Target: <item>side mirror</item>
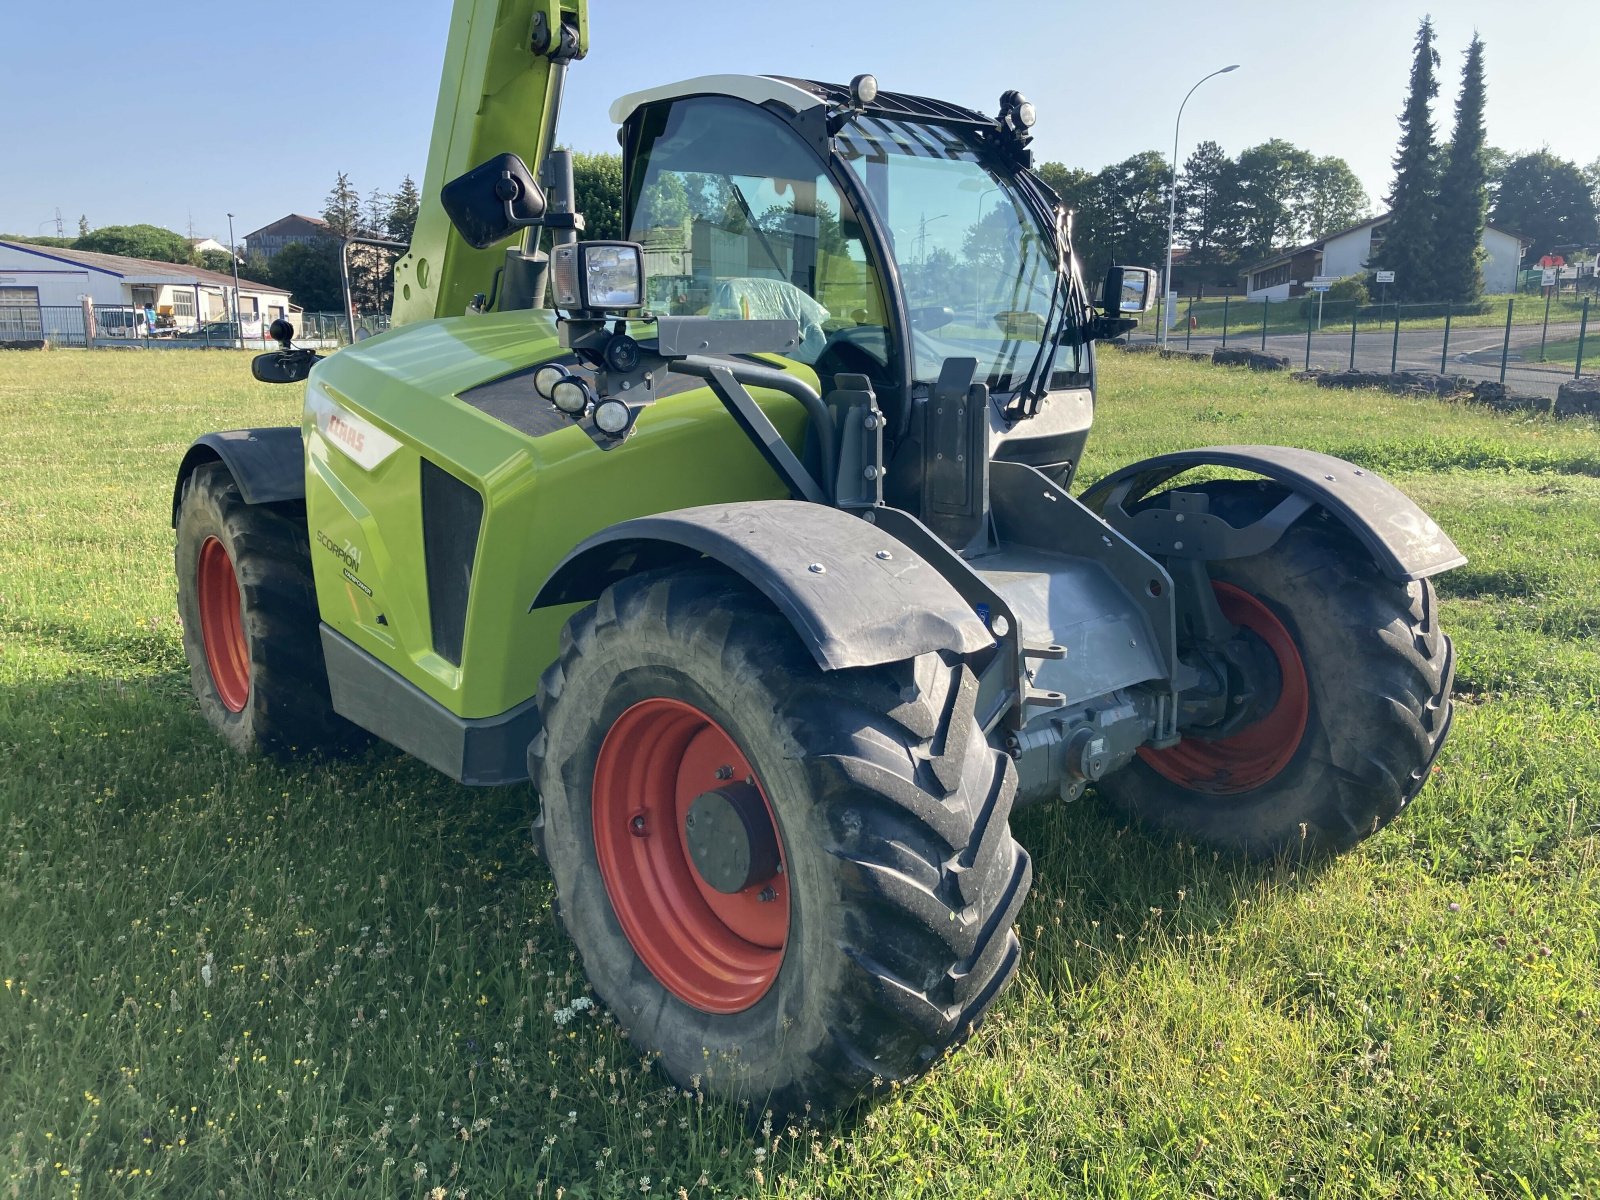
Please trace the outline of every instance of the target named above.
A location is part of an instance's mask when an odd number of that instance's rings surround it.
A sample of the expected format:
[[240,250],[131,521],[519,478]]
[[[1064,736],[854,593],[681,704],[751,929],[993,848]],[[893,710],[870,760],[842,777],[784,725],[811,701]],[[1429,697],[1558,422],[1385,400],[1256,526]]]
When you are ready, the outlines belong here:
[[321,358],[312,350],[284,350],[280,351],[270,351],[254,356],[252,360],[252,374],[256,380],[273,384],[296,383],[306,380],[313,365]]
[[524,162],[516,154],[506,153],[491,159],[445,185],[440,192],[441,203],[458,232],[473,248],[486,249],[519,229],[540,224],[546,212],[545,195]]
[[1111,266],[1108,271],[1102,293],[1101,307],[1108,312],[1121,313],[1143,313],[1151,307],[1155,293],[1155,273],[1152,269],[1128,266]]

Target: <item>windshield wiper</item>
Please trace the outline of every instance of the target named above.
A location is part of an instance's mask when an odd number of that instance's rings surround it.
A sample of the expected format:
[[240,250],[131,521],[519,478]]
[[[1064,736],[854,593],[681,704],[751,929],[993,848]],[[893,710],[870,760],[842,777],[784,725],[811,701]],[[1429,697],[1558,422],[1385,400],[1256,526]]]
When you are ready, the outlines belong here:
[[1062,228],[1062,214],[1058,206],[1055,210],[1056,277],[1052,290],[1039,349],[1021,387],[1014,395],[1005,415],[1012,419],[1025,419],[1035,416],[1050,388],[1056,354],[1063,331],[1060,327],[1066,315],[1070,261]]

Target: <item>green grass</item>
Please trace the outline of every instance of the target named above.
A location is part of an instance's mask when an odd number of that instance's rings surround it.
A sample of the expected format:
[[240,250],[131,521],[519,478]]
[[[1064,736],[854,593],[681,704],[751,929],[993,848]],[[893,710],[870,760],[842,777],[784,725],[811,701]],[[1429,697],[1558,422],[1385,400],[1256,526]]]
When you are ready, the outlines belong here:
[[252,384],[244,355],[0,354],[0,980],[0,1196],[457,1196],[641,1196],[1569,1197],[1600,1191],[1600,429],[1369,393],[1329,394],[1277,378],[1140,356],[1104,356],[1099,426],[1084,477],[1177,445],[1255,441],[1307,444],[1384,471],[1431,509],[1473,560],[1438,582],[1460,657],[1456,730],[1427,789],[1399,823],[1316,873],[1240,866],[1124,828],[1090,801],[1022,814],[1016,831],[1036,856],[1036,887],[1021,916],[1025,965],[983,1029],[931,1074],[852,1123],[774,1129],[664,1085],[602,1013],[570,1007],[587,990],[552,916],[550,876],[529,851],[530,789],[472,792],[382,749],[349,763],[276,765],[231,757],[195,714],[174,615],[169,508],[172,470],[191,437],[212,428],[295,421],[299,390]]
[[[1265,317],[1269,336],[1306,333],[1307,317],[1302,303],[1308,299],[1315,310],[1315,295],[1268,302],[1240,298],[1195,300],[1191,310],[1188,299],[1180,300],[1175,335],[1181,335],[1191,311],[1196,323],[1195,334],[1220,335],[1226,322],[1230,342],[1235,335],[1245,344],[1252,332],[1259,338]],[[1519,327],[1543,325],[1546,305],[1543,296],[1519,294],[1514,297],[1489,296],[1467,311],[1453,312],[1450,321],[1452,331],[1469,328],[1504,328],[1508,298],[1513,301],[1513,325]],[[1444,306],[1438,305],[1400,306],[1401,331],[1442,330],[1445,324]],[[1395,305],[1378,303],[1375,295],[1374,302],[1357,310],[1357,331],[1367,333],[1393,329]],[[1548,317],[1551,323],[1580,321],[1584,302],[1575,298],[1552,300]],[[1350,330],[1351,310],[1345,303],[1328,301],[1324,309],[1323,330]]]

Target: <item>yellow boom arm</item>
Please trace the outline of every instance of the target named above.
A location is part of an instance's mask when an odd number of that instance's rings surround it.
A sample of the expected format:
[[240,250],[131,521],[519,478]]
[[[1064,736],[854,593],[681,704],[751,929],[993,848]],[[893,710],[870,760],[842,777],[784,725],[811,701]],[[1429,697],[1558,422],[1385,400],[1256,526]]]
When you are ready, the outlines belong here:
[[519,155],[536,175],[553,142],[567,63],[587,54],[587,0],[455,0],[418,219],[409,252],[396,265],[392,318],[394,325],[463,313],[477,292],[489,293],[510,241],[482,250],[473,249],[454,229],[439,200],[442,186],[495,154],[510,152]]

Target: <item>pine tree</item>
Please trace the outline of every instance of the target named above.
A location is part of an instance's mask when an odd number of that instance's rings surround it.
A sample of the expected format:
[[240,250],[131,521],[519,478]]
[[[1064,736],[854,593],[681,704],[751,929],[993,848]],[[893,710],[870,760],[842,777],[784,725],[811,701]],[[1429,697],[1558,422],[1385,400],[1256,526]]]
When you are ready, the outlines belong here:
[[86,236],[91,231],[87,219],[86,214],[81,214],[78,223],[78,237]]
[[381,238],[385,236],[387,215],[392,205],[393,197],[374,187],[363,206],[359,236]]
[[1482,262],[1484,257],[1482,242],[1488,207],[1486,141],[1484,121],[1485,91],[1482,40],[1475,34],[1467,52],[1456,109],[1454,130],[1441,183],[1437,235],[1437,298],[1459,302],[1474,302],[1483,292]]
[[338,235],[346,237],[356,235],[361,222],[361,200],[358,192],[351,183],[346,173],[338,172],[335,186],[330,190],[321,216]]
[[1394,163],[1396,177],[1387,202],[1392,213],[1382,246],[1368,266],[1395,271],[1395,295],[1406,300],[1430,300],[1436,296],[1435,262],[1438,207],[1438,154],[1430,106],[1439,91],[1435,70],[1441,61],[1434,45],[1435,36],[1430,17],[1423,18],[1418,31],[1406,105],[1400,118],[1401,134]]
[[413,236],[420,205],[420,194],[414,179],[408,174],[404,178],[398,190],[393,194],[385,222],[386,231],[389,237],[395,240],[409,243]]

